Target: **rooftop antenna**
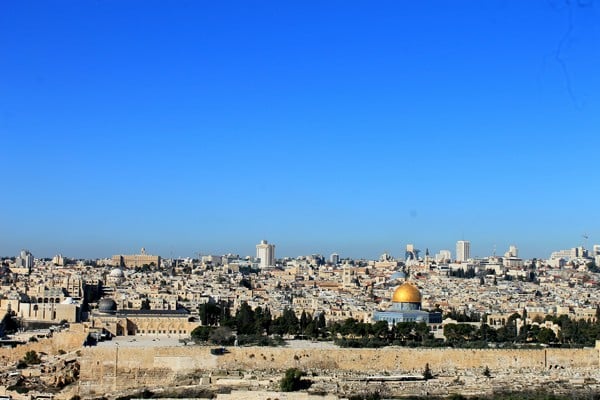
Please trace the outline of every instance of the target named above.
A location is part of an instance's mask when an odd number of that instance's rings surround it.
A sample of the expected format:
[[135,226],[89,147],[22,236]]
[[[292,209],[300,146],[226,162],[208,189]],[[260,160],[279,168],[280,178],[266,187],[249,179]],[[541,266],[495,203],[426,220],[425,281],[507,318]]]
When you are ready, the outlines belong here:
[[587,244],[589,237],[587,233],[583,233],[582,236],[582,237],[584,240],[584,244],[583,244],[584,246],[583,247],[587,249]]

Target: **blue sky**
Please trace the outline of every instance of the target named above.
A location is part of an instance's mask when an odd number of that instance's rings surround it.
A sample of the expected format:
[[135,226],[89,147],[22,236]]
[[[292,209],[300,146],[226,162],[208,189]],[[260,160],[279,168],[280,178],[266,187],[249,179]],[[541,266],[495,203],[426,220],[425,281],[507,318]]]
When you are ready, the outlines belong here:
[[15,255],[23,247],[40,256],[102,257],[145,249],[167,257],[225,253],[254,254],[254,245],[264,238],[277,245],[277,256],[338,252],[343,256],[373,258],[385,251],[400,257],[407,242],[432,251],[455,248],[456,239],[472,240],[472,254],[482,256],[516,243],[524,257],[547,257],[550,251],[583,244],[582,233],[589,234],[589,245],[600,242],[598,164],[600,121],[600,12],[595,2],[528,1],[380,2],[324,1],[257,2],[145,1],[3,1],[0,8],[0,176],[4,188],[0,200],[0,255]]

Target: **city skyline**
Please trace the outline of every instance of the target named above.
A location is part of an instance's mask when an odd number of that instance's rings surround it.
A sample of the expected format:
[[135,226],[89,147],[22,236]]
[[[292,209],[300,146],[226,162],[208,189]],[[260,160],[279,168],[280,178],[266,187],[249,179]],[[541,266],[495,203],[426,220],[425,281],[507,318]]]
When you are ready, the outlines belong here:
[[236,253],[253,255],[257,241],[265,238],[277,245],[277,255],[332,254],[355,258],[374,258],[387,251],[399,258],[409,242],[424,251],[454,250],[456,240],[470,240],[472,256],[502,254],[514,243],[524,258],[546,257],[554,250],[579,246],[600,242],[598,169],[593,150],[600,146],[600,80],[600,29],[592,8],[573,3],[553,4],[543,1],[435,4],[383,2],[375,6],[357,2],[289,4],[269,2],[258,5],[142,2],[55,4],[40,1],[4,4],[0,19],[0,64],[0,127],[3,194],[0,198],[0,255],[15,256],[24,248],[47,258],[59,253],[78,258],[99,258],[144,248],[164,256]]
[[[254,245],[254,251],[247,252],[243,251],[198,251],[187,254],[176,254],[172,252],[168,255],[157,252],[147,251],[145,247],[138,249],[130,249],[120,252],[114,252],[95,257],[79,257],[56,251],[51,254],[33,255],[37,258],[50,258],[58,256],[73,259],[108,259],[118,257],[144,257],[183,258],[199,258],[203,256],[224,256],[228,254],[267,260],[259,263],[261,268],[275,265],[275,260],[286,259],[316,255],[323,256],[327,261],[334,257],[339,261],[344,259],[365,260],[376,260],[384,256],[399,260],[409,259],[401,250],[397,253],[385,250],[373,255],[363,256],[353,256],[349,254],[340,254],[336,251],[325,252],[311,251],[301,254],[285,254],[275,257],[275,250],[276,244],[263,239],[259,243]],[[528,257],[523,257],[520,247],[512,243],[504,248],[493,247],[489,253],[471,254],[471,240],[459,240],[454,243],[454,249],[446,248],[434,249],[427,247],[419,250],[412,242],[405,246],[413,248],[420,254],[419,260],[425,260],[427,250],[431,260],[435,259],[442,252],[449,254],[449,259],[454,261],[463,262],[470,260],[478,260],[490,257],[518,257],[524,260],[530,260],[534,258],[547,261],[551,258],[551,254]],[[578,254],[580,248],[584,248],[592,259],[600,253],[600,244],[586,244],[571,246],[564,246],[560,248],[553,249],[551,253],[570,253],[574,251]],[[25,253],[31,255],[30,248],[21,248],[18,253],[15,253],[17,258],[23,258]],[[0,254],[0,258],[5,257],[16,257],[11,254]]]

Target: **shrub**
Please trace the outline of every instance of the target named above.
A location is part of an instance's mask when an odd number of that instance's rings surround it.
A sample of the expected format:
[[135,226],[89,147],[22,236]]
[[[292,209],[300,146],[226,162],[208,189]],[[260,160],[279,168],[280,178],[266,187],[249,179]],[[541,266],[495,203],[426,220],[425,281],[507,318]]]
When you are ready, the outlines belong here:
[[28,365],[36,364],[40,364],[41,360],[39,356],[34,350],[29,350],[31,351],[27,351],[23,359],[24,362]]
[[426,363],[425,368],[423,374],[424,379],[427,380],[432,379],[433,377],[433,375],[431,371],[428,363]]
[[483,375],[486,377],[490,377],[491,375],[490,369],[486,366],[483,371]]
[[286,370],[285,374],[280,383],[280,387],[281,391],[286,392],[291,392],[306,389],[312,384],[309,380],[303,380],[302,377],[306,375],[306,373],[296,368],[291,368]]

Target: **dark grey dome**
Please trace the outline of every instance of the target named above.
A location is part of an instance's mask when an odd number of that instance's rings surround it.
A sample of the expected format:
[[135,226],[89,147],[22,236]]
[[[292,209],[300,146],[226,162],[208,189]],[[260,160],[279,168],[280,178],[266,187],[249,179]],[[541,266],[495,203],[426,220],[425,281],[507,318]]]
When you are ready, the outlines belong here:
[[106,313],[114,313],[117,309],[117,305],[116,303],[113,299],[107,298],[100,300],[98,304],[98,308],[99,312]]

